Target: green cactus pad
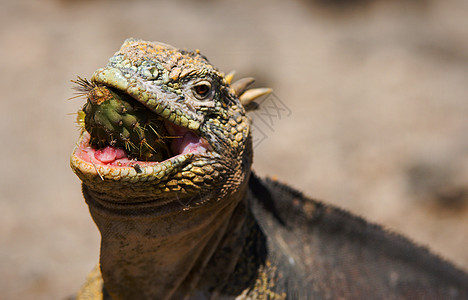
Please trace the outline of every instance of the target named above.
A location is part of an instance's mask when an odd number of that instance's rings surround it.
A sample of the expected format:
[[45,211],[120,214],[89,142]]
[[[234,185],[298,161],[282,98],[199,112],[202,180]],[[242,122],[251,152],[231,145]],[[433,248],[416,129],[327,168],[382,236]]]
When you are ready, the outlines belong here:
[[92,85],[87,82],[87,103],[83,106],[82,110],[84,114],[84,128],[90,135],[90,145],[99,148],[103,148],[109,145],[116,147],[125,149],[128,155],[139,160],[152,161],[161,161],[170,157],[169,148],[164,140],[168,135],[164,125],[164,121],[158,116],[154,114],[142,105],[126,94],[118,92],[109,87]]

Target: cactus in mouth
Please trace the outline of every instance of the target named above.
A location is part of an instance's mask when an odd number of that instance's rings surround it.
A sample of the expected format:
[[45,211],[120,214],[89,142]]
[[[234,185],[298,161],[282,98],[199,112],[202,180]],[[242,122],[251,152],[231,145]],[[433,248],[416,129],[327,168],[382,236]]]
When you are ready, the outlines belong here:
[[169,149],[165,141],[167,137],[167,132],[164,125],[164,121],[128,95],[119,92],[106,86],[102,86],[91,83],[85,79],[79,78],[74,82],[79,85],[78,89],[81,94],[86,95],[87,101],[79,114],[81,119],[84,124],[84,128],[90,135],[90,145],[98,148],[102,148],[108,145],[125,149],[128,155],[139,160],[152,161],[161,161],[169,157]]

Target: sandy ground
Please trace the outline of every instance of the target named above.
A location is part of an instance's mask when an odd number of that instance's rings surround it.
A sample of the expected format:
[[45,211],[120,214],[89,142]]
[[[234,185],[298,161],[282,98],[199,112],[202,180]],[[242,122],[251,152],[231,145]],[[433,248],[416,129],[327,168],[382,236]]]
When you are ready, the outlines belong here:
[[271,104],[253,116],[256,126],[255,169],[259,174],[275,176],[314,197],[339,206],[406,235],[452,261],[461,268],[468,270],[468,51],[468,2],[463,0],[429,1],[392,0],[370,1],[271,1],[105,1],[1,0],[0,5],[0,77],[1,99],[0,122],[1,157],[0,204],[0,288],[3,299],[60,299],[76,291],[98,259],[99,236],[80,194],[80,183],[69,168],[69,156],[78,135],[74,114],[84,100],[66,100],[73,95],[70,80],[78,75],[89,77],[95,69],[104,65],[127,36],[162,41],[182,48],[199,49],[222,71],[237,70],[239,75],[258,77],[257,86],[274,87],[275,96],[265,100]]

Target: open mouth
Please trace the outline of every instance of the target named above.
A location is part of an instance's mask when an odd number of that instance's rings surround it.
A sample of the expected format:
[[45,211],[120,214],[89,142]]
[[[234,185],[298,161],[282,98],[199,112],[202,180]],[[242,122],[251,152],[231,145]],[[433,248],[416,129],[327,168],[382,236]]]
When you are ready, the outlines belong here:
[[127,150],[123,148],[110,145],[96,147],[89,142],[92,138],[89,132],[84,132],[82,139],[75,154],[76,156],[89,163],[105,165],[115,167],[134,167],[136,163],[140,166],[146,166],[153,165],[164,162],[178,156],[181,156],[187,154],[200,154],[205,152],[209,147],[208,143],[194,133],[184,128],[174,124],[166,125],[170,129],[167,131],[173,130],[174,136],[170,142],[163,150],[167,150],[168,147],[170,150],[162,160],[154,160],[142,159],[129,154]]
[[80,78],[77,82],[80,86],[80,91],[87,96],[88,100],[79,114],[81,119],[79,123],[85,129],[75,152],[77,158],[92,165],[100,175],[97,167],[106,166],[112,168],[141,168],[158,165],[176,166],[172,163],[196,154],[201,154],[211,149],[209,143],[194,131],[171,122],[155,112],[149,109],[126,93],[104,85],[97,85]]

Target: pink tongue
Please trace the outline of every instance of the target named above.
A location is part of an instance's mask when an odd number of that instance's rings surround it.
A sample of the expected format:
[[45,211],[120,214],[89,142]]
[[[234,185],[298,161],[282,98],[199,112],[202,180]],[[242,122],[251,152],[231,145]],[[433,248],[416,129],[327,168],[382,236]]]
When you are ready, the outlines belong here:
[[189,131],[185,134],[181,144],[180,149],[181,154],[183,154],[191,152],[196,150],[200,147],[202,147],[200,142],[200,138],[192,132]]
[[94,155],[96,159],[103,163],[109,163],[113,162],[117,159],[123,158],[126,157],[124,150],[118,148],[110,147],[112,146],[108,146],[103,149],[96,150]]
[[182,127],[166,121],[165,125],[170,135],[176,137],[171,144],[171,148],[172,152],[176,155],[181,154],[185,154],[194,151],[201,151],[207,148],[203,144],[199,136],[190,131],[186,128]]
[[194,133],[182,128],[182,130],[177,131],[177,135],[182,136],[181,138],[175,138],[171,145],[171,150],[176,154],[184,154],[196,151],[200,152],[206,149],[205,145],[201,141],[200,137],[195,134]]

